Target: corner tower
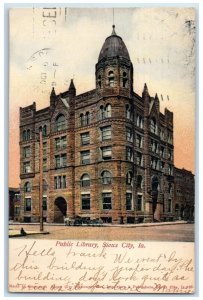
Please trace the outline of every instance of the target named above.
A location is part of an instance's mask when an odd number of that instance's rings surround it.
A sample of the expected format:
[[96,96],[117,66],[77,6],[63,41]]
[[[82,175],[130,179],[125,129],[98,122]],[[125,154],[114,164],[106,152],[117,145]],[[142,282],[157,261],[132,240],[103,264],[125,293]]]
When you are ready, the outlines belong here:
[[116,34],[115,29],[115,25],[113,25],[112,34],[106,38],[99,55],[98,62],[96,65],[96,86],[98,93],[102,96],[117,95],[121,95],[125,96],[130,97],[131,93],[133,90],[133,68],[127,48],[121,37]]

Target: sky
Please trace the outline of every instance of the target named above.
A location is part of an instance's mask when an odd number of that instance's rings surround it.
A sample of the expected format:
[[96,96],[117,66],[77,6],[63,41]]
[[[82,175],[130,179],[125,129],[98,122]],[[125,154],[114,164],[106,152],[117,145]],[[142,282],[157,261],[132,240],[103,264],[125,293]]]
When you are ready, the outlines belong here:
[[177,167],[191,170],[194,174],[195,159],[194,155],[195,151],[195,10],[191,8],[114,8],[114,22],[113,19],[113,9],[107,8],[89,9],[60,7],[54,8],[45,8],[10,9],[9,51],[9,187],[19,187],[19,108],[32,104],[35,100],[38,110],[49,105],[49,96],[53,85],[57,94],[68,89],[71,78],[74,78],[77,94],[82,93],[95,88],[95,68],[101,48],[107,36],[111,34],[113,21],[116,27],[116,33],[121,36],[127,47],[134,69],[134,91],[141,95],[145,81],[151,96],[157,93],[160,100],[161,112],[166,107],[174,113],[174,162]]

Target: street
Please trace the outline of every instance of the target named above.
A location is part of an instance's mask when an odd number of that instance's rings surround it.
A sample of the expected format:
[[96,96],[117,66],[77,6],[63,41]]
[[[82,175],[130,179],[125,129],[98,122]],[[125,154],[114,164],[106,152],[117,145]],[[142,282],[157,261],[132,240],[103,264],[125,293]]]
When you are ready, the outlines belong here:
[[[59,239],[64,240],[68,239],[101,240],[106,240],[110,241],[115,240],[120,240],[127,241],[125,240],[140,241],[167,241],[190,242],[194,242],[194,224],[180,224],[160,225],[146,226],[124,227],[120,226],[116,227],[112,226],[93,227],[85,226],[70,226],[52,225],[52,226],[45,224],[43,230],[49,232],[49,234],[33,234],[16,238],[41,239]],[[13,224],[8,226],[11,232],[15,230],[19,230],[19,233],[22,227],[27,233],[30,231],[39,231],[39,225],[25,224]]]

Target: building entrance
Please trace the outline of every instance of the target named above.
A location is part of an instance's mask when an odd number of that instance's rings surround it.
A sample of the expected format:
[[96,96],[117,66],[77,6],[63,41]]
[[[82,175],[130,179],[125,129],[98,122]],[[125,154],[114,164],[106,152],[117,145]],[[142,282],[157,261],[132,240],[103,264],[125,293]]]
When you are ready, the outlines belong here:
[[54,223],[64,223],[64,217],[66,216],[67,210],[67,204],[65,199],[61,197],[60,197],[56,199],[54,203]]

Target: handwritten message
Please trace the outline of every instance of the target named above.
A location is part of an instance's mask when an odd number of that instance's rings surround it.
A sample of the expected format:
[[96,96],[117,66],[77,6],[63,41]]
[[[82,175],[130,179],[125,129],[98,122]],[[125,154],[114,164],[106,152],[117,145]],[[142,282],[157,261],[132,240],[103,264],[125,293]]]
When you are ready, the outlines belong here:
[[138,242],[120,242],[90,241],[34,240],[12,239],[9,242],[9,291],[14,292],[45,292],[78,293],[82,292],[91,293],[194,293],[194,244],[192,243]]

